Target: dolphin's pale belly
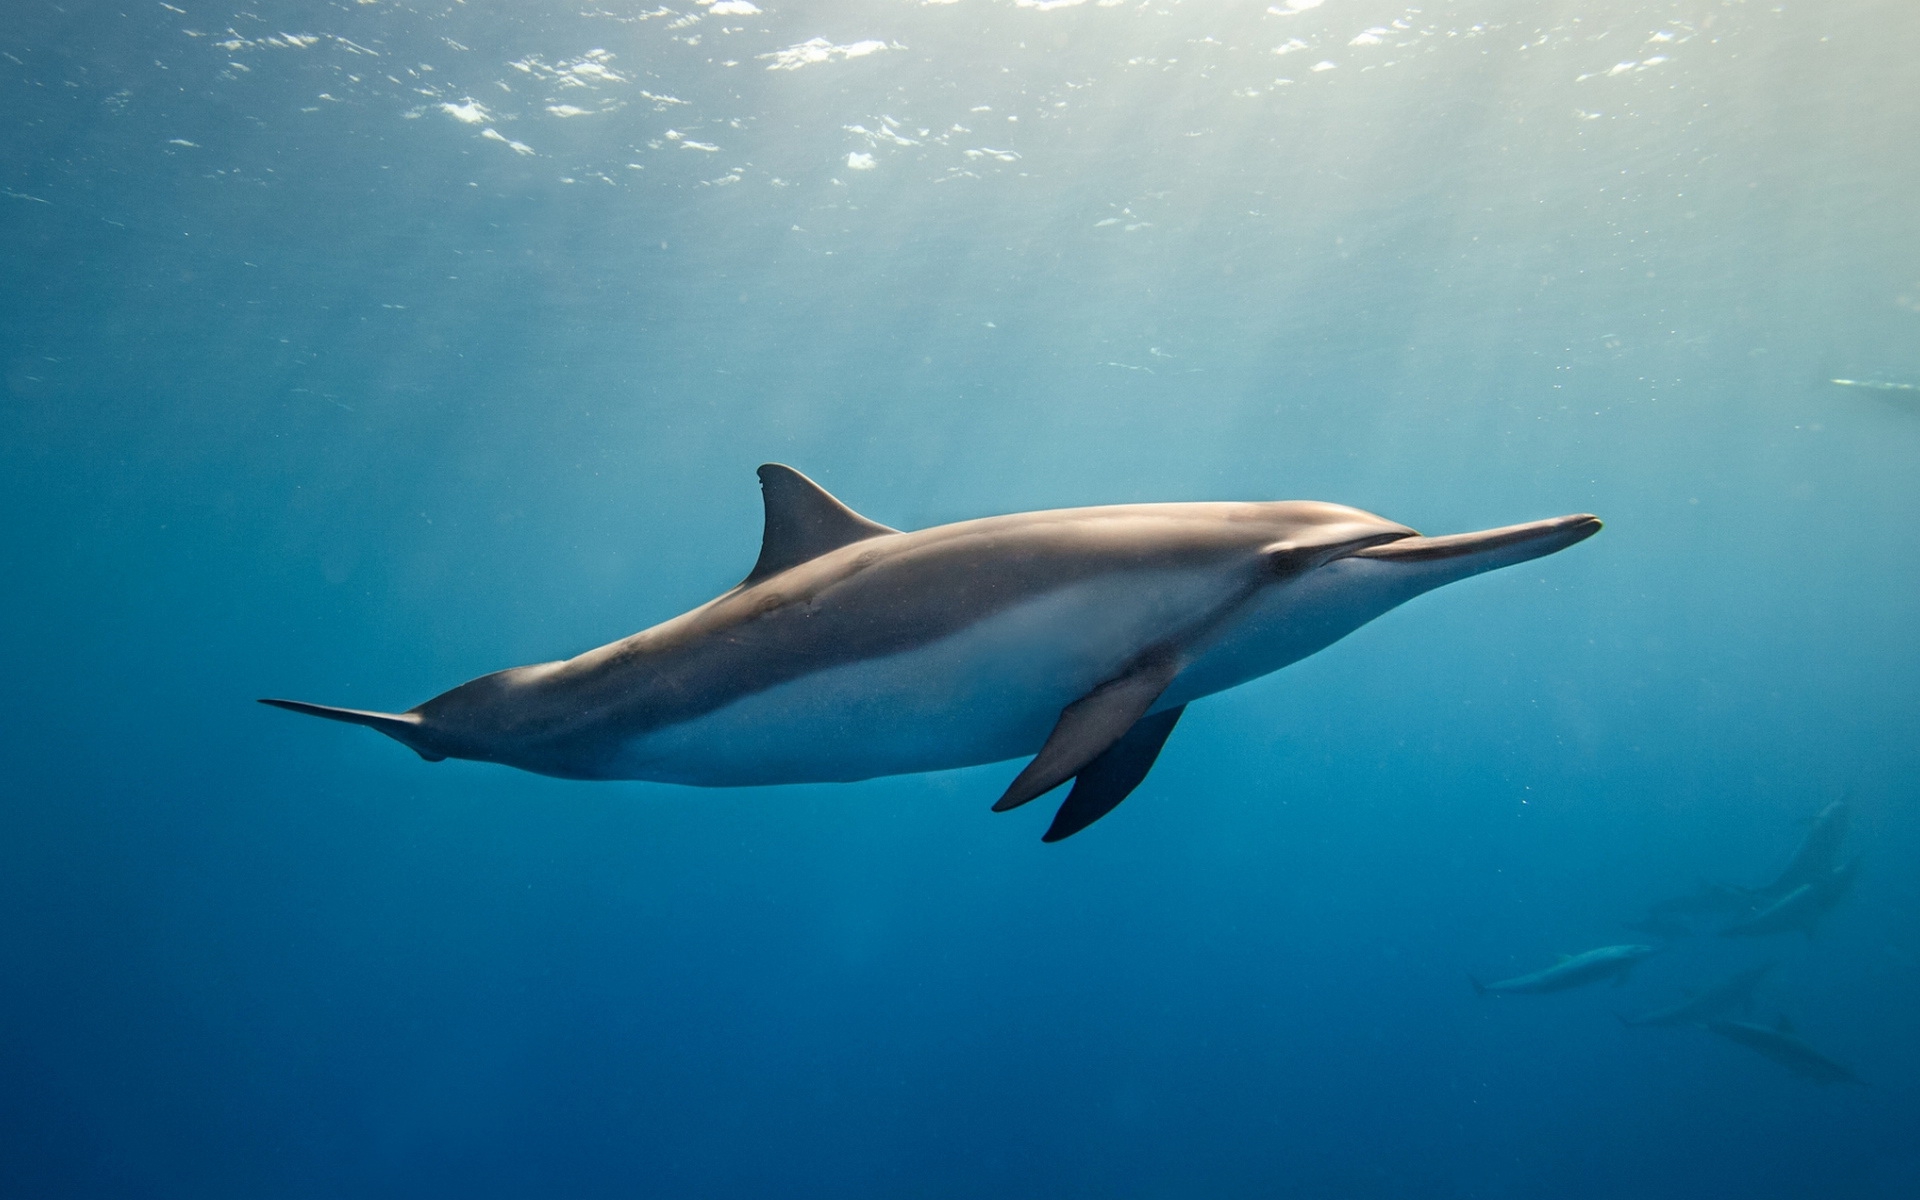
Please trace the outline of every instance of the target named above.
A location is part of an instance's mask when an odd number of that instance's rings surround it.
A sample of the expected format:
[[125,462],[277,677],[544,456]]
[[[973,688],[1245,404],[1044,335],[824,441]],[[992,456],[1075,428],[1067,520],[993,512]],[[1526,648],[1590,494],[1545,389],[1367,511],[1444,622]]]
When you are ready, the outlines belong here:
[[911,651],[824,669],[751,695],[690,721],[657,729],[626,742],[614,760],[608,776],[707,786],[839,781],[956,768],[1032,754],[1041,746],[1065,707],[1122,670],[1137,654],[1165,640],[1170,630],[1201,626],[1244,591],[1245,581],[1217,572],[1129,572],[1059,589]]
[[1423,590],[1419,572],[1366,560],[1348,559],[1331,563],[1303,579],[1263,589],[1197,653],[1190,665],[1169,687],[1161,704],[1185,703],[1248,682],[1318,652]]

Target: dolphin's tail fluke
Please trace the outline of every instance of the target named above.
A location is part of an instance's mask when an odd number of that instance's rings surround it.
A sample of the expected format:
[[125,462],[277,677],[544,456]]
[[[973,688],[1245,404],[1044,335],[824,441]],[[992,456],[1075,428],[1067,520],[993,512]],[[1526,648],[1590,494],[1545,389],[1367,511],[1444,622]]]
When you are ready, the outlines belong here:
[[419,741],[421,719],[413,713],[395,714],[335,707],[283,699],[262,698],[259,702],[270,706],[331,720],[373,728],[391,737],[412,749],[424,759],[431,762],[443,761],[446,756],[424,749]]
[[1488,994],[1488,989],[1474,975],[1469,974],[1468,979],[1476,995],[1483,996]]

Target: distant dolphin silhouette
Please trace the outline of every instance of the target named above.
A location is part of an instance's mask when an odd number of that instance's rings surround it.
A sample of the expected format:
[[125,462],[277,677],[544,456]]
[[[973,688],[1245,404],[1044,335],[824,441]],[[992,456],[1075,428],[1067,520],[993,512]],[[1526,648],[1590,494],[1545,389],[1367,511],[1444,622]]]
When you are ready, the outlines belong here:
[[1623,923],[1626,928],[1667,939],[1692,936],[1695,931],[1689,917],[1719,915],[1751,910],[1754,894],[1747,890],[1704,881],[1693,892],[1664,899],[1649,906],[1644,916],[1635,921]]
[[1824,886],[1840,866],[1840,857],[1850,822],[1850,807],[1844,797],[1827,805],[1811,820],[1807,832],[1788,863],[1773,881],[1752,891],[1753,897],[1763,906],[1773,903],[1807,885]]
[[1790,1021],[1783,1015],[1772,1027],[1749,1022],[1729,1021],[1710,1021],[1707,1028],[1780,1064],[1805,1079],[1821,1084],[1862,1083],[1850,1068],[1822,1054],[1798,1037]]
[[1035,754],[993,807],[1004,812],[1076,779],[1043,840],[1064,839],[1110,811],[1143,780],[1187,703],[1262,676],[1314,653],[1410,598],[1447,583],[1552,553],[1593,535],[1602,524],[1587,514],[1435,539],[1357,509],[1317,502],[1147,504],[1031,512],[900,532],[861,517],[792,467],[761,466],[766,528],[757,565],[737,587],[686,614],[576,658],[486,674],[400,714],[369,712],[271,698],[262,703],[381,730],[432,762],[450,757],[495,762],[566,779],[643,779],[710,787],[837,781],[956,768]]
[[1722,937],[1762,936],[1798,930],[1812,939],[1818,922],[1846,896],[1857,878],[1860,861],[1858,857],[1812,882],[1800,884],[1777,900],[1744,919],[1720,930]]
[[1477,994],[1538,994],[1562,991],[1609,979],[1617,986],[1624,984],[1631,970],[1641,962],[1658,952],[1656,947],[1634,944],[1624,944],[1598,948],[1574,956],[1564,956],[1554,965],[1529,974],[1491,983],[1482,983],[1470,974],[1469,981]]

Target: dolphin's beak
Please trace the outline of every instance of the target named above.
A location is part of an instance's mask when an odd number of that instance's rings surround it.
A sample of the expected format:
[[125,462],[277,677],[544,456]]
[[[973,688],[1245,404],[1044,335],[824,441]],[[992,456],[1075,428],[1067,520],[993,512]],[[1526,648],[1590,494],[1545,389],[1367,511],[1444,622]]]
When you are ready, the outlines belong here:
[[1602,528],[1602,521],[1590,514],[1577,514],[1483,531],[1436,537],[1413,536],[1361,549],[1345,557],[1400,563],[1440,563],[1449,560],[1467,560],[1453,564],[1467,575],[1527,561],[1559,551],[1591,536]]

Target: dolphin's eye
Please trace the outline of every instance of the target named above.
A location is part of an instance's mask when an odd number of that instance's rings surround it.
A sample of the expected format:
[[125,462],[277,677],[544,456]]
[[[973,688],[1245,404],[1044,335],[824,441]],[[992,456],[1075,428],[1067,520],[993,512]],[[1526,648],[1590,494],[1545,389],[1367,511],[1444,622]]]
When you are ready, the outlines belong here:
[[1285,576],[1299,573],[1311,565],[1311,555],[1293,542],[1280,542],[1265,547],[1262,552],[1267,571],[1274,576]]

